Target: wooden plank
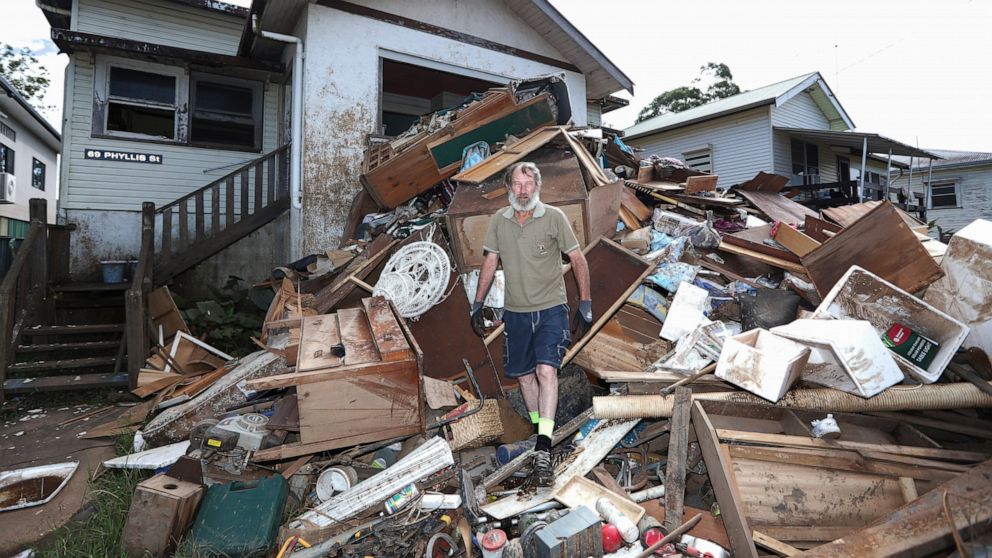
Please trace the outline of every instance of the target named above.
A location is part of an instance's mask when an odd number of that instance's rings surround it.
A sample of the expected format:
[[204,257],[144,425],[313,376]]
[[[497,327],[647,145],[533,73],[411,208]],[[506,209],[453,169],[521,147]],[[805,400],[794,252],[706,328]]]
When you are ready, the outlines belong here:
[[846,450],[799,448],[785,448],[732,445],[729,449],[731,457],[775,463],[790,463],[858,473],[869,473],[882,476],[917,478],[921,480],[932,480],[943,481],[954,477],[958,473],[921,466],[887,462],[864,457],[856,451]]
[[282,387],[296,386],[325,381],[329,379],[351,375],[375,374],[401,370],[409,365],[404,360],[394,362],[368,363],[302,372],[275,375],[263,378],[256,378],[247,382],[247,387],[254,389],[270,389]]
[[314,309],[319,313],[326,313],[332,309],[345,298],[353,292],[356,287],[348,278],[353,276],[361,280],[365,278],[380,264],[385,260],[400,243],[400,240],[394,240],[388,235],[381,235],[370,243],[363,253],[351,260],[329,285],[320,289],[315,295]]
[[716,431],[720,440],[732,442],[798,447],[827,448],[871,451],[913,457],[920,457],[965,462],[979,462],[989,458],[986,454],[969,451],[939,449],[920,447],[831,440],[785,435],[747,432],[725,429],[720,429]]
[[379,355],[366,314],[363,310],[355,308],[340,309],[337,314],[339,323],[341,342],[345,348],[344,365],[354,365],[379,361]]
[[171,208],[169,208],[162,212],[162,226],[161,249],[161,253],[167,256],[172,254],[172,222],[173,212]]
[[324,314],[315,316],[306,317],[302,319],[300,344],[297,360],[297,372],[305,372],[337,367],[344,364],[344,348],[338,346],[342,344],[338,314]]
[[844,227],[810,216],[805,217],[803,229],[806,235],[821,243],[825,241],[839,231]]
[[245,168],[240,175],[240,219],[247,218],[250,198],[249,195],[249,169]]
[[691,422],[698,441],[713,489],[716,496],[735,557],[740,558],[757,558],[757,553],[742,503],[735,492],[730,480],[731,470],[730,465],[724,457],[716,433],[707,415],[699,401],[693,401],[691,408]]
[[253,167],[254,179],[253,189],[254,205],[252,209],[252,214],[260,210],[263,202],[264,180],[264,160],[257,162]]
[[665,491],[665,508],[670,512],[666,517],[665,528],[670,532],[678,526],[684,511],[684,503],[689,430],[690,426],[691,396],[691,389],[684,387],[677,387],[675,391],[675,400],[671,422],[670,438],[666,468]]
[[229,227],[233,224],[235,212],[235,190],[234,177],[229,177],[225,183],[225,197],[224,201],[225,213],[224,227]]
[[962,434],[969,436],[992,440],[992,430],[985,428],[977,427],[950,421],[923,417],[908,413],[884,412],[873,412],[872,415],[930,428]]
[[820,243],[801,232],[787,225],[781,224],[776,229],[774,239],[788,249],[794,254],[801,257],[806,255],[821,244]]
[[774,221],[782,222],[793,225],[803,223],[806,216],[818,217],[817,213],[802,205],[776,193],[738,190],[737,194],[744,198],[750,203]]
[[789,178],[781,175],[771,174],[760,171],[755,177],[735,187],[736,191],[751,191],[777,193],[788,183]]
[[755,530],[752,533],[753,539],[756,544],[775,553],[776,555],[790,557],[800,554],[800,550],[759,531]]
[[651,218],[652,214],[652,210],[639,200],[631,189],[627,187],[623,187],[621,193],[621,204],[626,209],[640,221],[645,221]]
[[752,250],[731,244],[723,240],[719,246],[719,250],[751,258],[763,263],[776,267],[804,276],[807,274],[806,268],[802,265]]
[[185,249],[189,244],[189,219],[188,210],[189,200],[182,200],[179,205],[179,221],[178,225],[179,239],[179,243],[178,250]]
[[[873,554],[885,556],[915,556],[944,555],[950,543],[951,521],[955,530],[964,530],[971,526],[981,525],[992,517],[992,506],[987,505],[992,499],[992,459],[982,464],[971,471],[941,485],[863,530],[846,534],[834,541],[798,555],[809,558],[863,558],[869,550]],[[944,511],[945,497],[949,509],[953,511],[949,520]]]
[[687,176],[684,194],[692,194],[700,192],[708,192],[715,191],[718,179],[718,175],[702,175],[698,176]]
[[884,201],[866,215],[825,242],[801,259],[820,295],[824,297],[851,265],[858,265],[911,293],[917,292],[942,276],[943,272],[898,214],[890,203]]
[[800,263],[799,257],[793,253],[764,243],[772,238],[771,233],[772,225],[764,225],[757,227],[751,227],[747,229],[723,236],[723,241],[729,244],[744,248],[770,256],[798,264]]
[[[341,443],[349,440],[341,438],[333,440],[307,444],[299,442],[295,442],[261,450],[252,455],[251,461],[258,462],[279,461],[300,456],[313,454],[343,447]],[[379,433],[390,438],[402,436],[408,433],[409,426],[384,430]],[[356,440],[361,438],[365,435],[357,435]]]
[[220,224],[220,196],[221,198],[220,184],[215,183],[210,189],[211,197],[211,235],[216,236],[221,229]]
[[408,360],[414,357],[413,352],[387,300],[382,297],[371,297],[362,300],[371,329],[373,339],[382,361]]
[[523,159],[532,152],[550,141],[562,133],[563,127],[548,126],[536,130],[501,151],[490,156],[480,163],[463,172],[452,176],[451,180],[473,184],[480,184],[498,173],[503,172],[506,168]]

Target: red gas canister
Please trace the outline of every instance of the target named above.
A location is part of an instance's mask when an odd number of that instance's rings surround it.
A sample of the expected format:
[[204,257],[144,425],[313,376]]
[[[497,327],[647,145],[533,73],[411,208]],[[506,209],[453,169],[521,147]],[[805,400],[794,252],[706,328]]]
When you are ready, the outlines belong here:
[[602,530],[602,540],[604,553],[609,554],[615,552],[623,546],[623,540],[616,526],[610,523],[604,523]]

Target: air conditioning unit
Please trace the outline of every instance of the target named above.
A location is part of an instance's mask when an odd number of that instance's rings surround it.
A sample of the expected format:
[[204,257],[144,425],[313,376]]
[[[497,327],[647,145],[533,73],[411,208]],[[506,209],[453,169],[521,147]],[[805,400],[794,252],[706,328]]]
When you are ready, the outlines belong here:
[[16,182],[14,174],[9,173],[0,173],[0,203],[10,204],[15,203]]

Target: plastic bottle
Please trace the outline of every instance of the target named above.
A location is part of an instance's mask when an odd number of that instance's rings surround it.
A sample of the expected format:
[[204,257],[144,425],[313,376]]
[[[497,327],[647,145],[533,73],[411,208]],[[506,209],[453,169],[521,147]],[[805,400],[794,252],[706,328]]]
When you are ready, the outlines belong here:
[[609,500],[606,498],[599,498],[596,503],[596,510],[607,522],[615,525],[624,541],[630,545],[639,539],[639,532],[636,525]]

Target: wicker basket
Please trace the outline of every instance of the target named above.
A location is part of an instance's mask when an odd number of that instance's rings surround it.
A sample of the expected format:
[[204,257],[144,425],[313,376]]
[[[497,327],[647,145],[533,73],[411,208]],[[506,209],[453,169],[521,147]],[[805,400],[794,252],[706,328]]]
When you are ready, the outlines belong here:
[[[450,424],[450,448],[455,451],[465,449],[481,447],[501,437],[504,431],[500,416],[499,403],[493,399],[486,399],[483,404],[481,410],[469,416]],[[461,414],[477,407],[478,402],[473,401],[463,404],[448,414],[454,416]]]

